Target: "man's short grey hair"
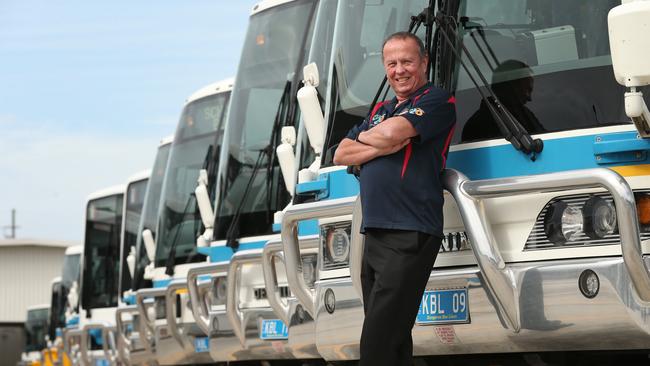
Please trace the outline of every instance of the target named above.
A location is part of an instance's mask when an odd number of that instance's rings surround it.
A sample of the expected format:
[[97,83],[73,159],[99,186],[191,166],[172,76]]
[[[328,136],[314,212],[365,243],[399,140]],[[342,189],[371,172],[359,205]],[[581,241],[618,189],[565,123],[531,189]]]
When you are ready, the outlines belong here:
[[403,40],[410,39],[416,42],[418,46],[419,53],[421,58],[427,57],[427,53],[423,42],[418,36],[412,33],[404,31],[394,33],[385,39],[382,45],[382,61],[384,56],[383,54],[385,46],[389,41],[396,39]]

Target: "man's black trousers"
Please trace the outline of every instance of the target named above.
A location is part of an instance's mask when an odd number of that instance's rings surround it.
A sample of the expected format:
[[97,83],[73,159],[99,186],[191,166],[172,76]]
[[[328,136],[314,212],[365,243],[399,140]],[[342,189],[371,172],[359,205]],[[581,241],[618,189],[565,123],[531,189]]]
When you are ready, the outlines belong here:
[[413,348],[411,333],[419,307],[422,295],[441,244],[441,238],[416,231],[377,229],[366,228],[365,247],[361,275],[365,315],[360,344],[361,360],[359,366],[411,366],[413,362],[412,358]]

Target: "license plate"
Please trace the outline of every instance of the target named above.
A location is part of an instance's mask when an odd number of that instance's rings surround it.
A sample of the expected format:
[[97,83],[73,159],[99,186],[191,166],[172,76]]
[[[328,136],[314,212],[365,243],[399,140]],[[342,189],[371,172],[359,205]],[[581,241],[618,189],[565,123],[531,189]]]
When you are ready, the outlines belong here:
[[416,323],[421,325],[430,324],[469,323],[469,314],[467,288],[462,289],[438,290],[425,291],[422,298],[416,321]]
[[264,340],[288,339],[288,329],[286,325],[282,321],[278,319],[269,319],[267,320],[262,320],[260,338]]
[[209,350],[209,342],[208,337],[195,337],[194,342],[195,352],[199,353],[204,352],[208,352]]
[[108,361],[109,360],[103,359],[96,359],[95,362],[95,366],[108,366],[110,365]]

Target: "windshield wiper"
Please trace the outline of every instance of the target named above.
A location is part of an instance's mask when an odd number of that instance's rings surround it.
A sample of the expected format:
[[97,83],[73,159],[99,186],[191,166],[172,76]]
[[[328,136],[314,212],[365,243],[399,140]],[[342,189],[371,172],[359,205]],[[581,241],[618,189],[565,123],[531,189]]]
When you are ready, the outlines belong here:
[[[536,154],[540,153],[543,149],[543,141],[540,139],[533,139],[528,132],[511,112],[503,105],[490,87],[483,73],[469,51],[461,41],[460,46],[460,51],[451,39],[450,34],[456,39],[458,39],[458,34],[456,30],[457,24],[454,18],[445,14],[442,12],[438,12],[433,20],[438,27],[442,36],[449,47],[462,66],[488,108],[504,138],[512,144],[515,149],[523,152],[531,156],[532,161],[536,161]],[[465,55],[470,62],[475,73],[482,82],[482,88],[478,83],[474,76],[470,73],[470,69],[466,63],[461,57],[461,52]],[[431,16],[432,8],[425,9],[427,19]]]
[[171,247],[166,260],[166,267],[165,274],[172,276],[174,273],[174,269],[176,257],[176,248],[178,241],[179,236],[180,238],[181,226],[185,217],[189,210],[190,205],[195,197],[193,191],[189,196],[182,214],[181,215],[181,220],[175,233],[173,238]]
[[249,193],[257,174],[262,165],[264,155],[268,156],[267,164],[266,185],[266,214],[270,215],[272,194],[271,191],[273,187],[273,167],[276,155],[274,153],[278,143],[279,139],[278,133],[284,121],[288,120],[296,112],[291,109],[291,104],[288,100],[291,94],[292,87],[293,83],[287,79],[282,95],[278,104],[278,107],[271,132],[269,143],[266,147],[260,150],[259,154],[250,177],[248,181],[241,200],[236,210],[226,234],[226,246],[230,247],[234,250],[237,250],[239,246],[240,220],[243,208],[246,202]]
[[[213,155],[214,145],[210,144],[208,148],[202,164],[202,169],[205,169],[208,173],[208,177],[213,177],[216,173],[216,167],[218,164],[214,162],[216,153]],[[173,275],[176,257],[176,248],[178,241],[180,230],[176,230],[170,251],[166,260],[166,269],[165,273],[170,276]],[[196,199],[194,192],[191,192],[181,217],[183,221],[189,210],[190,205],[193,199]],[[195,232],[200,232],[201,230],[202,223],[199,223],[199,227],[195,227]],[[208,186],[208,192],[211,192],[211,188],[215,185],[211,182]],[[195,205],[194,215],[195,215],[199,205]],[[209,179],[209,183],[215,179]],[[196,225],[197,220],[194,220]]]
[[239,246],[239,222],[243,208],[258,171],[261,168],[264,156],[268,155],[270,160],[272,153],[272,146],[267,146],[259,151],[258,157],[252,171],[251,176],[248,181],[242,197],[228,229],[226,235],[226,246],[231,247],[235,252]]

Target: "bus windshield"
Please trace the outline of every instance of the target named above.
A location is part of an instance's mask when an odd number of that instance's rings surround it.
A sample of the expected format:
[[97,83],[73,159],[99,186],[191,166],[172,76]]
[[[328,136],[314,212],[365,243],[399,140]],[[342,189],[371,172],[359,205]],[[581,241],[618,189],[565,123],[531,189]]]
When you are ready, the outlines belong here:
[[122,219],[123,194],[114,195],[93,200],[88,203],[86,217],[86,231],[84,243],[84,257],[82,293],[82,306],[86,309],[113,307],[117,306],[120,238]]
[[144,269],[149,263],[142,237],[142,233],[145,229],[149,229],[153,233],[155,239],[156,229],[156,225],[163,181],[167,165],[169,154],[171,147],[171,143],[159,146],[156,156],[144,199],[143,208],[141,215],[141,219],[138,227],[136,243],[136,261],[134,277],[132,288],[135,290],[145,287],[152,287],[144,279]]
[[[384,39],[395,32],[408,30],[412,16],[419,14],[428,4],[428,0],[385,0],[380,2],[372,0],[341,0],[339,4],[336,17],[337,25],[332,51],[334,64],[331,83],[332,93],[336,98],[332,100],[331,113],[326,116],[329,125],[323,164],[331,166],[334,151],[340,141],[352,127],[362,122],[368,112],[369,108],[385,74],[381,58],[382,47]],[[424,38],[424,27],[419,27],[418,35]],[[390,92],[386,97],[390,98],[394,95]]]
[[217,159],[223,137],[224,121],[230,94],[226,92],[205,97],[189,103],[183,111],[172,145],[163,187],[159,221],[155,263],[156,267],[165,266],[173,246],[176,263],[187,263],[203,260],[203,256],[197,253],[195,242],[202,229],[201,219],[194,195],[200,170],[204,167],[206,161]]
[[25,323],[26,341],[26,352],[39,351],[46,347],[45,336],[47,331],[47,327],[49,312],[49,308],[41,308],[37,309],[30,309],[27,313],[27,319]]
[[239,213],[238,228],[239,237],[243,237],[270,233],[274,213],[288,203],[289,197],[282,184],[278,165],[274,158],[274,146],[279,140],[279,131],[283,125],[295,125],[294,102],[302,67],[309,48],[311,23],[316,3],[312,1],[297,0],[261,12],[251,17],[236,78],[227,126],[227,141],[220,164],[221,186],[218,202],[215,236],[217,240],[225,238],[235,215]]
[[[614,0],[538,0],[532,1],[500,0],[487,2],[478,0],[464,0],[458,2],[457,14],[459,39],[467,48],[498,98],[531,134],[630,123],[624,112],[623,87],[618,85],[613,78],[607,28],[607,15],[610,9],[621,2]],[[500,131],[465,71],[456,61],[451,78],[456,97],[458,120],[454,141],[459,142],[501,138]]]
[[[534,134],[630,123],[624,112],[623,88],[613,79],[606,23],[608,11],[621,2],[614,0],[497,0],[488,2],[481,0],[453,0],[446,2],[443,10],[457,22],[458,46],[462,42],[499,99],[530,133]],[[387,0],[380,2],[368,0],[340,1],[334,47],[333,93],[337,98],[328,119],[330,123],[323,165],[331,165],[334,149],[351,127],[361,122],[367,113],[384,73],[381,61],[381,46],[384,39],[395,31],[407,31],[411,15],[417,15],[428,5],[428,1],[416,0],[405,1]],[[501,134],[472,82],[458,60],[453,57],[448,44],[440,36],[435,63],[434,82],[456,94],[457,124],[452,143],[501,138]],[[418,34],[422,39],[424,27],[420,27]],[[464,54],[461,59],[470,65],[469,60]]]
[[124,223],[124,232],[123,245],[121,251],[120,281],[119,290],[120,295],[124,291],[131,288],[132,279],[126,263],[126,259],[131,247],[136,245],[139,224],[144,203],[144,199],[148,183],[148,178],[128,184],[126,192],[125,212]]

